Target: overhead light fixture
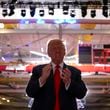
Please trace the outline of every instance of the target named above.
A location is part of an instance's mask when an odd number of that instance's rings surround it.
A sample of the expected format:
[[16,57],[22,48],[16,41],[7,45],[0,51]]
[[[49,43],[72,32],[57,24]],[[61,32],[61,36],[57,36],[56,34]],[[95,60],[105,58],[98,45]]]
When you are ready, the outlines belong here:
[[2,12],[2,14],[4,17],[8,15],[8,10],[7,9],[3,9]]
[[96,15],[96,10],[94,9],[92,10],[91,11],[91,16],[93,19]]
[[65,1],[63,4],[63,14],[66,15],[68,14],[69,6]]
[[19,3],[19,8],[21,8],[21,16],[24,17],[26,16],[26,8],[25,10],[26,7],[24,3],[22,2],[24,1],[20,1],[16,3]]
[[36,9],[36,5],[35,4],[31,4],[30,7],[30,14],[32,18],[35,14]]
[[8,15],[11,16],[14,14],[14,10],[15,8],[14,4],[10,4],[9,7],[10,11]]
[[57,8],[60,8],[60,2],[57,2]]
[[82,5],[81,10],[82,17],[85,17],[87,14],[87,6],[83,6]]
[[[36,7],[39,9],[39,14],[41,17],[44,16],[45,12],[44,8],[48,9],[49,16],[50,15],[54,15],[54,11],[56,11],[55,8],[60,9],[58,10],[62,10],[64,15],[70,14],[71,17],[75,17],[76,13],[75,15],[75,9],[72,9],[72,7],[76,8],[77,10],[77,8],[81,10],[81,16],[84,17],[87,15],[87,10],[88,8],[91,9],[91,16],[93,19],[96,15],[96,10],[93,9],[93,7],[99,8],[100,7],[102,8],[102,12],[103,16],[108,17],[108,11],[109,5],[108,0],[102,0],[102,2],[98,1],[99,0],[93,1],[83,2],[76,0],[73,1],[75,2],[71,2],[71,0],[62,2],[35,2],[31,0],[32,1],[25,2],[22,0],[8,0],[7,2],[2,0],[0,3],[1,8],[3,8],[3,10],[2,12],[4,17],[5,16],[8,14],[10,16],[14,14],[14,10],[17,6],[17,8],[21,8],[21,16],[23,16],[23,18],[26,14],[26,10],[23,8],[28,7],[30,8],[30,16],[33,17],[35,15]],[[10,9],[8,11],[6,10],[8,8]],[[41,9],[38,8],[43,8]],[[92,10],[91,8],[92,6]],[[4,8],[6,8],[5,10]]]
[[70,12],[70,16],[73,17],[75,17],[75,9],[72,9]]
[[108,17],[108,7],[107,6],[103,6],[102,8],[102,12],[103,16]]
[[14,14],[14,10],[10,9],[10,11],[8,15],[11,16]]
[[43,17],[45,12],[44,13],[44,9],[40,9],[39,11],[39,15],[42,17]]
[[0,2],[2,10],[2,14],[4,17],[8,15],[8,10],[7,3],[3,1]]
[[26,16],[26,11],[27,10],[23,9],[21,11],[21,16],[24,17]]
[[49,4],[48,7],[48,11],[49,15],[54,15],[54,4]]

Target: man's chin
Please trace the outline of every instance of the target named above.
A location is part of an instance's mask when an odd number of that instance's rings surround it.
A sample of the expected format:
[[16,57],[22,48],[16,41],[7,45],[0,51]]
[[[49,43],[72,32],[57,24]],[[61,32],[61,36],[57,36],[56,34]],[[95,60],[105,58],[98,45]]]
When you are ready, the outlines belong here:
[[58,64],[62,63],[62,60],[57,59],[53,62],[56,64]]

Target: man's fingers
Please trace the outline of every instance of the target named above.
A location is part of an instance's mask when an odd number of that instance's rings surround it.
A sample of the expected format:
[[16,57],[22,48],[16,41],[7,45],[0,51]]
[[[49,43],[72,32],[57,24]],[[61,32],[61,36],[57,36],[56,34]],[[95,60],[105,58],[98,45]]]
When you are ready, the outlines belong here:
[[63,70],[63,75],[64,73],[65,77],[70,77],[71,75],[71,71],[67,68]]
[[43,71],[49,71],[51,69],[51,65],[50,64],[46,65],[43,69]]

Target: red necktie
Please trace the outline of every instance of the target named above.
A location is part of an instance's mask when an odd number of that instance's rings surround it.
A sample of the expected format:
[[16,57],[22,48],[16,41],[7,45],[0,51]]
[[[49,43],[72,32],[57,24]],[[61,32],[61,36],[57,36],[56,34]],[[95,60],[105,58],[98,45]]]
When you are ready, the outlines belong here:
[[54,77],[54,81],[55,91],[55,98],[56,96],[55,106],[54,110],[60,110],[59,101],[59,94],[60,80],[60,71],[59,70],[60,66],[58,64],[55,69]]

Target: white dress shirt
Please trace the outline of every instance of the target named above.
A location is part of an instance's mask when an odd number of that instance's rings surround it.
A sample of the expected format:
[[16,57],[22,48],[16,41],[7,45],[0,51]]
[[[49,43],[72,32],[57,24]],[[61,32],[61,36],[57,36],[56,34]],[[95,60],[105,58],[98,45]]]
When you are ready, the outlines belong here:
[[[59,66],[60,76],[62,73],[64,63],[59,64],[60,68]],[[52,61],[51,66],[52,64],[53,74],[55,73],[55,68],[56,66]],[[41,86],[42,88],[45,83],[42,84],[39,78],[39,82],[40,88]],[[65,85],[66,90],[68,90],[68,89],[70,85],[70,83],[67,84],[69,85]]]

